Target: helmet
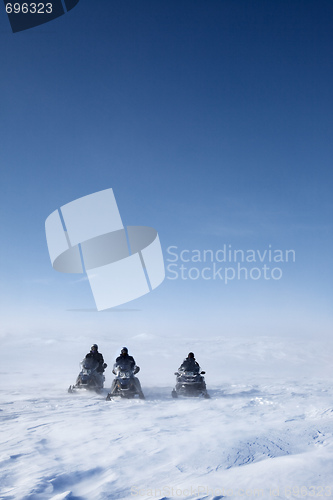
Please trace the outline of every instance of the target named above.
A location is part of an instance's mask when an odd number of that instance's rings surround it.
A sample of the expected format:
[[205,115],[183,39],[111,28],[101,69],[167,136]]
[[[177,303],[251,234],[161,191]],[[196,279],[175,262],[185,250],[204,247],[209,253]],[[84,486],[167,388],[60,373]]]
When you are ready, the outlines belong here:
[[188,354],[188,358],[193,358],[194,360],[194,354],[195,353],[191,352]]
[[123,347],[121,350],[121,354],[123,355],[128,354],[128,350],[127,347]]
[[91,351],[98,351],[98,345],[97,344],[93,344],[91,347]]

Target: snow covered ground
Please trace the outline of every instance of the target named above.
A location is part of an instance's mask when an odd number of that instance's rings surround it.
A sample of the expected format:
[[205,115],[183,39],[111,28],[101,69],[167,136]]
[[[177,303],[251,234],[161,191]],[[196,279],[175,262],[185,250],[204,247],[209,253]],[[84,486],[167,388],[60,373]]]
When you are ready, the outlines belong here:
[[[170,498],[204,499],[237,498],[333,498],[333,427],[332,342],[266,337],[250,338],[235,338],[221,337],[197,339],[140,334],[124,339],[104,334],[94,339],[87,333],[82,336],[50,334],[24,336],[14,335],[2,338],[1,383],[1,412],[0,498],[20,500],[80,500]],[[122,345],[127,345],[141,368],[139,376],[147,400],[119,400],[108,402],[104,399],[112,381],[111,366]],[[72,395],[67,393],[68,386],[74,382],[79,370],[79,363],[94,341],[98,343],[107,363],[105,391],[102,395],[84,392]],[[205,372],[206,384],[212,399],[172,399],[171,391],[175,381],[174,372],[191,349]]]

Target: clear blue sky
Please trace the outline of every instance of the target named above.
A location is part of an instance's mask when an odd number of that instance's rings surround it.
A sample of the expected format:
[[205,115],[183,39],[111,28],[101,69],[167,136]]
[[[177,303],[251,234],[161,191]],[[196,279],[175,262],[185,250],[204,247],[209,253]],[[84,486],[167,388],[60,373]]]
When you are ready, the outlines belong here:
[[[333,2],[318,0],[228,0],[82,0],[70,13],[40,27],[13,34],[5,13],[0,11],[1,243],[1,314],[4,334],[19,330],[34,332],[53,328],[132,333],[168,331],[186,335],[280,334],[315,335],[332,333],[332,260]],[[281,279],[233,280],[227,284],[221,279],[168,279],[152,293],[123,306],[124,311],[99,313],[72,309],[92,309],[94,305],[88,283],[77,276],[60,274],[52,269],[45,240],[44,221],[51,212],[74,199],[112,186],[124,224],[152,226],[158,230],[165,258],[169,258],[168,247],[216,251],[230,245],[233,249],[294,249],[297,261],[278,264],[283,273]],[[192,262],[183,264],[201,270],[205,265]],[[253,262],[247,269],[264,265]]]

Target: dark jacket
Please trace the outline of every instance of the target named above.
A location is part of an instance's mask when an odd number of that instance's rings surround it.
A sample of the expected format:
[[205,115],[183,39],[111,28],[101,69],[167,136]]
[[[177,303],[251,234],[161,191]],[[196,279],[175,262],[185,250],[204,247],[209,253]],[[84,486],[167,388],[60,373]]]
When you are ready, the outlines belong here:
[[194,372],[198,372],[200,371],[200,367],[198,363],[196,362],[194,358],[186,358],[181,365],[178,370],[190,371]]
[[116,365],[124,365],[129,366],[130,369],[134,369],[135,365],[136,365],[135,361],[133,357],[128,355],[121,355],[116,358]]
[[97,351],[93,352],[89,352],[86,356],[86,358],[92,358],[99,363],[99,365],[96,371],[99,372],[104,372],[104,368],[103,366],[104,362],[103,355]]

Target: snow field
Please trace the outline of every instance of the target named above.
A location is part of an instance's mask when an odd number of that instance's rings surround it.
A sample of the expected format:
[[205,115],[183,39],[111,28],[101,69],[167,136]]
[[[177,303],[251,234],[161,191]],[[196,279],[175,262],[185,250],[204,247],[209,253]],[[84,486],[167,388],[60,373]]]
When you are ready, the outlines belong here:
[[[89,339],[83,341],[68,337],[59,341],[49,339],[34,341],[40,351],[40,365],[32,364],[28,343],[21,339],[8,339],[9,347],[22,355],[10,372],[9,361],[2,363],[1,418],[1,499],[30,500],[80,500],[170,498],[207,499],[228,498],[276,498],[333,497],[333,394],[328,345],[307,341],[301,342],[282,339],[259,338],[254,340],[221,338],[197,340],[168,338],[140,335],[126,341],[103,339],[98,343],[108,365],[104,393],[100,395],[87,392],[71,395],[66,392],[78,373],[78,363],[92,343]],[[127,345],[141,367],[139,375],[146,399],[104,401],[111,382],[112,357],[123,344]],[[173,399],[170,392],[176,380],[173,373],[189,350],[193,350],[203,369],[211,399]]]

